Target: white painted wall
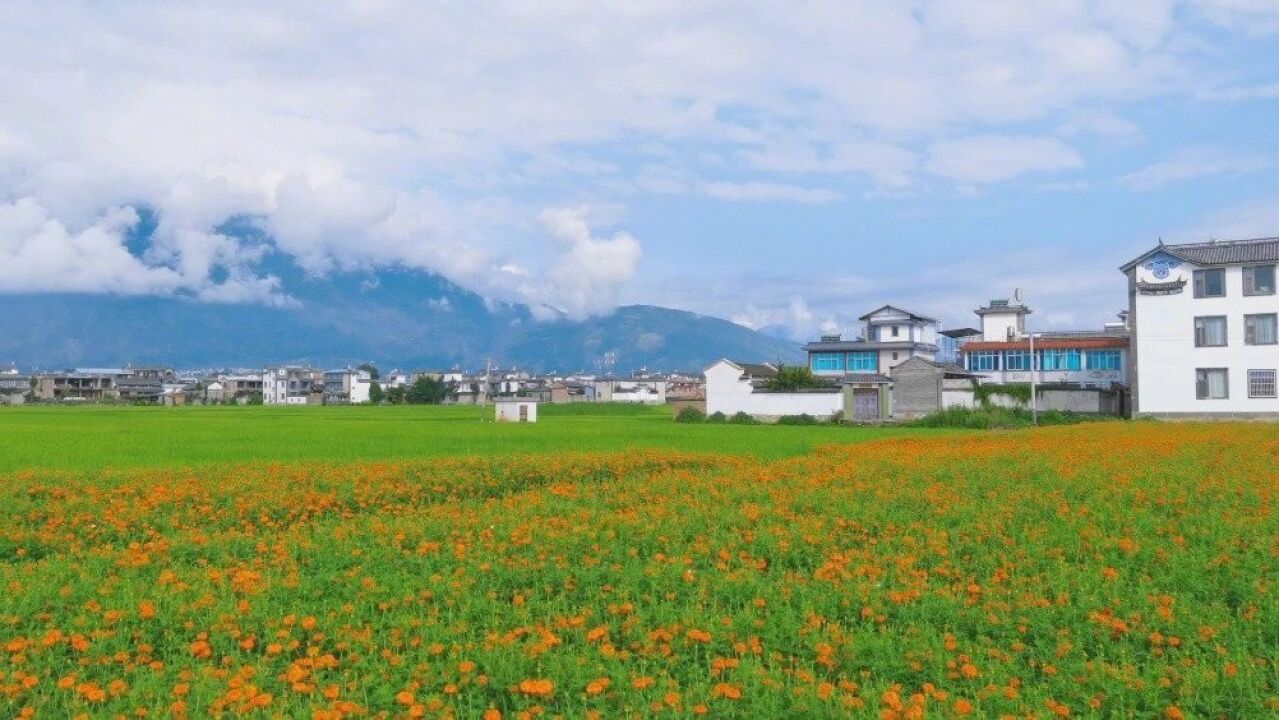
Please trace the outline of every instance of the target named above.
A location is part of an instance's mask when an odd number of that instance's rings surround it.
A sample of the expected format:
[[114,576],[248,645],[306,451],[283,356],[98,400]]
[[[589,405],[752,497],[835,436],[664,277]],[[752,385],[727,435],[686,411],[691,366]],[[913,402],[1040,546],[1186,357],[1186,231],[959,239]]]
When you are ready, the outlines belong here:
[[741,411],[751,415],[774,416],[808,414],[817,417],[828,417],[843,409],[841,392],[819,393],[775,393],[755,392],[738,367],[722,359],[706,370],[706,411],[709,415],[720,411],[729,417]]
[[[1242,266],[1225,267],[1226,297],[1195,299],[1193,291],[1193,271],[1198,267],[1183,262],[1180,267],[1170,270],[1168,278],[1158,278],[1139,264],[1134,270],[1139,281],[1158,283],[1184,278],[1187,284],[1181,293],[1169,295],[1136,295],[1135,345],[1137,352],[1136,384],[1137,394],[1135,413],[1279,413],[1279,399],[1248,398],[1247,371],[1251,369],[1279,369],[1279,345],[1245,346],[1244,314],[1279,313],[1279,295],[1244,297]],[[1227,318],[1227,347],[1199,348],[1194,345],[1194,317],[1224,314]],[[1228,368],[1229,399],[1196,399],[1195,369],[1222,367]]]
[[988,312],[981,315],[981,321],[983,340],[991,342],[1003,342],[1009,339],[1009,329],[1013,330],[1011,337],[1018,338],[1025,335],[1024,321],[1019,313],[1011,312]]
[[974,393],[971,389],[943,389],[942,393],[941,404],[943,408],[957,407],[970,408],[975,408],[978,404],[975,398]]
[[495,419],[500,422],[520,422],[520,411],[521,407],[527,408],[527,422],[537,422],[537,411],[538,403],[531,401],[500,401],[495,403]]
[[354,404],[362,403],[366,403],[370,401],[370,391],[372,383],[371,379],[367,375],[360,377],[356,377],[352,379],[350,388],[349,401]]

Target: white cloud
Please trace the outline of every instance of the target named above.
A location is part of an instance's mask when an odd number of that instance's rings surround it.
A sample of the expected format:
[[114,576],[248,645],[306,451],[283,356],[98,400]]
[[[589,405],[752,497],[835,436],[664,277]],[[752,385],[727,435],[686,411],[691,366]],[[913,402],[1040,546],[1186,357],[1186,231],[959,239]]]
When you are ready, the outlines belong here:
[[[1069,122],[1075,131],[1131,136],[1133,128],[1113,108],[1204,87],[1179,4],[1169,0],[1039,3],[962,0],[899,3],[571,2],[416,3],[387,0],[332,5],[320,14],[307,2],[134,5],[73,1],[0,6],[0,203],[27,198],[58,231],[30,226],[19,269],[7,270],[23,288],[162,293],[225,301],[254,298],[279,301],[286,289],[252,269],[265,250],[215,232],[226,217],[250,216],[272,235],[273,250],[292,256],[309,272],[402,265],[435,270],[466,286],[506,299],[525,297],[529,277],[555,277],[564,259],[530,256],[537,212],[546,205],[589,201],[597,206],[633,193],[698,195],[737,201],[820,203],[858,192],[914,189],[922,170],[963,183],[986,185],[1022,175],[1084,167],[1079,151],[1026,126]],[[1191,14],[1244,33],[1267,32],[1276,18],[1270,0],[1200,0]],[[152,251],[140,258],[103,245],[122,232],[103,218],[129,206],[153,208],[160,217]],[[25,271],[86,242],[102,257],[99,280],[69,259],[65,278]],[[565,305],[595,313],[615,291],[588,287]],[[527,277],[498,270],[516,255]],[[36,240],[51,246],[47,257],[25,247]],[[210,285],[214,266],[226,271],[226,282]]]
[[713,198],[730,201],[770,202],[774,201],[818,204],[836,201],[842,199],[842,195],[835,191],[823,188],[811,188],[785,184],[766,182],[751,182],[739,183],[718,181],[706,183],[703,187],[705,194]]
[[1211,213],[1189,229],[1176,235],[1179,240],[1190,242],[1210,239],[1229,240],[1279,236],[1279,196],[1271,196],[1233,205]]
[[1279,98],[1279,82],[1245,86],[1231,86],[1215,88],[1202,91],[1197,95],[1200,99],[1213,101],[1234,102],[1254,100],[1261,100]]
[[535,310],[547,306],[562,312],[570,318],[577,319],[612,309],[615,305],[620,288],[635,276],[642,253],[639,241],[625,232],[619,232],[607,239],[593,236],[587,221],[589,207],[545,209],[539,217],[545,229],[558,244],[557,260],[544,277],[533,277],[525,281],[522,289],[525,298]]
[[934,174],[963,183],[984,184],[1004,181],[1029,172],[1075,169],[1083,167],[1084,161],[1076,150],[1054,138],[1041,137],[985,135],[965,138],[939,141],[931,148],[928,169]]
[[1270,164],[1263,158],[1233,154],[1214,148],[1196,147],[1181,150],[1169,158],[1155,163],[1123,176],[1120,181],[1131,189],[1142,191],[1154,190],[1167,184],[1214,176],[1246,174],[1264,169]]

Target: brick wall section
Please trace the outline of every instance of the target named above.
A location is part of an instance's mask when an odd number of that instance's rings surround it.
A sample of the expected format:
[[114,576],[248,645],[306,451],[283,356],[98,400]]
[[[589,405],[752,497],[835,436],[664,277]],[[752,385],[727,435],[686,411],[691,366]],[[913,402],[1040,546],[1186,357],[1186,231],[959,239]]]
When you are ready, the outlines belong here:
[[892,391],[892,413],[895,418],[904,418],[917,417],[936,412],[941,408],[941,393],[943,373],[941,369],[923,363],[917,364],[909,361],[893,368],[892,373],[893,384]]

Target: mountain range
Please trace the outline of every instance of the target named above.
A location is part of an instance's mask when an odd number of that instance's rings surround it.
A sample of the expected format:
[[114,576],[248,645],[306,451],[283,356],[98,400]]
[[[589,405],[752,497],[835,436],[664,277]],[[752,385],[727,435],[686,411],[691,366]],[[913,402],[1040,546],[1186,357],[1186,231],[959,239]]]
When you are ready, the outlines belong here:
[[293,307],[201,303],[178,298],[62,293],[0,295],[0,362],[45,369],[85,366],[162,365],[183,368],[256,367],[280,363],[304,363],[326,367],[373,362],[382,368],[481,368],[491,361],[496,369],[514,366],[535,371],[625,372],[639,368],[698,371],[720,357],[759,361],[792,361],[801,357],[799,345],[718,318],[651,305],[632,305],[582,320],[537,320],[528,306],[490,301],[436,274],[412,270],[383,270],[290,281],[287,290],[299,302]]

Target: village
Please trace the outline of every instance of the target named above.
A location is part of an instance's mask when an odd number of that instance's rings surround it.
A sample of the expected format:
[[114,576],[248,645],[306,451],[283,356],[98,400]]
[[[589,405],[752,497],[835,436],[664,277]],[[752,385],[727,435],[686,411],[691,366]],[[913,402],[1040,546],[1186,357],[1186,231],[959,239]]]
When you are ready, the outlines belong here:
[[380,371],[372,365],[329,369],[287,365],[256,370],[181,371],[163,367],[84,368],[23,373],[15,366],[0,370],[0,403],[52,402],[73,403],[329,405],[380,403],[414,403],[479,405],[519,400],[525,407],[515,419],[529,419],[528,405],[540,403],[630,403],[695,408],[706,415],[744,415],[766,422],[793,416],[864,423],[910,420],[955,407],[970,408],[989,403],[1104,416],[1217,418],[1278,417],[1275,268],[1279,260],[1279,238],[1167,245],[1161,243],[1119,268],[1127,280],[1129,306],[1092,329],[1031,331],[1033,311],[1019,292],[978,305],[972,325],[943,328],[942,321],[889,303],[864,313],[851,333],[823,335],[802,347],[806,357],[799,380],[778,381],[785,364],[770,358],[723,358],[702,371],[536,374],[517,369]]

